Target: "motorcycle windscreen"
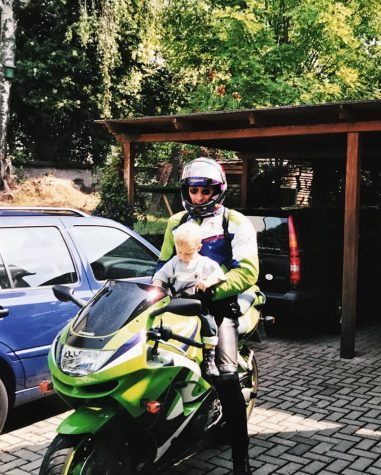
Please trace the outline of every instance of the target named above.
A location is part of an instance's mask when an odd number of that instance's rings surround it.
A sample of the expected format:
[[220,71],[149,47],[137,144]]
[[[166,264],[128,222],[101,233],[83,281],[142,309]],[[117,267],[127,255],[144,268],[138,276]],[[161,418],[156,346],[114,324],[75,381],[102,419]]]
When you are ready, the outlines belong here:
[[73,328],[74,332],[83,336],[99,337],[113,334],[152,305],[165,297],[166,293],[162,288],[146,284],[122,281],[117,281],[109,280],[104,285],[88,304],[82,310],[74,323]]

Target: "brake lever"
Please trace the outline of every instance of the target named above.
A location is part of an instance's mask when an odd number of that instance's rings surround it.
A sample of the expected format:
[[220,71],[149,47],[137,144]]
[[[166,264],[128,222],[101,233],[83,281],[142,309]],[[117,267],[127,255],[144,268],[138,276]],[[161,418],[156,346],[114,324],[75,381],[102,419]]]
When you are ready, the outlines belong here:
[[164,331],[162,335],[158,328],[154,328],[147,331],[147,335],[148,339],[153,341],[155,342],[154,349],[153,349],[155,354],[157,354],[157,350],[158,344],[163,344],[183,353],[181,354],[186,354],[186,352],[181,348],[176,345],[173,344],[168,342],[168,339],[170,339],[170,335],[173,334],[171,330],[164,327]]
[[173,333],[171,329],[167,327],[164,327],[161,323],[160,327],[152,328],[151,329],[147,331],[147,336],[149,336],[151,340],[156,340],[159,338],[165,341],[167,341],[172,338],[172,333]]

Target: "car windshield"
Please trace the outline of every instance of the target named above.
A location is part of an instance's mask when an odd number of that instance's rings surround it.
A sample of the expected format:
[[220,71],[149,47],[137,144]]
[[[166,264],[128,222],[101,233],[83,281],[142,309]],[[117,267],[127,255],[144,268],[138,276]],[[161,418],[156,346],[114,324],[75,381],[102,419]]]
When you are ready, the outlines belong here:
[[120,281],[107,281],[104,285],[89,303],[80,313],[74,325],[73,330],[78,334],[99,337],[109,335],[117,331],[138,315],[155,303],[165,297],[166,293],[162,288],[150,285],[139,283]]

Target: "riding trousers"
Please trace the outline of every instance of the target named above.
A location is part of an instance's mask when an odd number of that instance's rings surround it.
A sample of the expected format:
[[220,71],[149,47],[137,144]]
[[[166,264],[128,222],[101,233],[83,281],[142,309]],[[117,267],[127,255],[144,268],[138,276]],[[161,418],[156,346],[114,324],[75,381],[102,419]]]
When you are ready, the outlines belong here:
[[216,362],[220,375],[215,382],[215,386],[221,402],[224,416],[232,449],[242,451],[244,457],[247,453],[248,447],[248,436],[246,406],[245,400],[242,393],[238,375],[237,355],[238,349],[238,319],[225,317],[219,325],[218,338],[219,338],[216,350]]

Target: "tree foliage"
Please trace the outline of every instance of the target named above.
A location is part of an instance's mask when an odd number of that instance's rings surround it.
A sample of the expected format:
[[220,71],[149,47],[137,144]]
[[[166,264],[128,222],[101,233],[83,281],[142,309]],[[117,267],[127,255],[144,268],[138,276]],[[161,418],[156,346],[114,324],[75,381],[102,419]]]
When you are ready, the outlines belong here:
[[189,108],[193,110],[224,109],[304,103],[312,103],[371,98],[381,98],[381,7],[378,0],[354,0],[350,1],[324,0],[202,0],[195,2],[191,0],[168,0],[164,21],[165,59],[193,88]]
[[31,0],[28,6],[18,12],[19,28],[17,42],[17,75],[12,100],[13,119],[12,124],[12,152],[14,157],[26,159],[103,163],[113,139],[103,128],[93,123],[95,119],[124,117],[130,115],[166,113],[170,111],[176,97],[172,96],[168,87],[172,80],[169,71],[155,59],[157,37],[154,20],[156,15],[155,2],[148,0]]
[[[11,127],[9,135],[11,156],[16,159],[104,164],[115,139],[102,127],[94,123],[94,119],[163,114],[182,111],[198,111],[259,107],[293,104],[381,98],[381,8],[379,0],[197,0],[48,0],[16,1],[20,7],[16,12],[18,24],[16,59],[17,71],[11,98]],[[140,147],[136,159],[138,166],[157,163],[178,155],[183,163],[196,153],[191,147],[158,144]],[[105,190],[106,195],[117,199],[118,192]],[[154,182],[155,178],[144,175],[142,179],[145,183]],[[105,173],[112,185],[114,175]]]

